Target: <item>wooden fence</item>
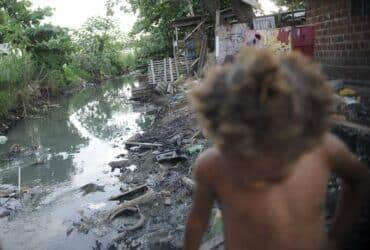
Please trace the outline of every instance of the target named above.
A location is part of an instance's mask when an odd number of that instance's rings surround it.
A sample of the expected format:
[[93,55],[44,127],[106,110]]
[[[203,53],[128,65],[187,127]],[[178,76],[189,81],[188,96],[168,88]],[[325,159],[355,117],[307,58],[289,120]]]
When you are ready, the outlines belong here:
[[170,88],[173,83],[182,75],[189,75],[195,65],[197,61],[192,60],[188,60],[184,58],[177,59],[171,58],[167,58],[155,61],[151,60],[148,65],[148,84],[154,86],[155,86],[156,90],[163,93],[167,92],[171,92]]

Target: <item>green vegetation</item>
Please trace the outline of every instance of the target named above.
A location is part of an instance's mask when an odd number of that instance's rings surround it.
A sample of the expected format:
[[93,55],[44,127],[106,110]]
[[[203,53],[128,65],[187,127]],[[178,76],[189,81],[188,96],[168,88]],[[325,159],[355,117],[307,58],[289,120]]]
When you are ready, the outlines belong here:
[[[107,14],[112,15],[117,7],[123,11],[131,11],[137,14],[138,19],[133,28],[130,35],[133,38],[130,42],[138,61],[138,64],[142,65],[146,65],[149,59],[158,59],[173,55],[172,54],[172,45],[173,31],[170,24],[176,19],[186,17],[192,14],[199,15],[204,14],[208,12],[212,12],[212,9],[222,9],[230,6],[232,0],[180,0],[176,1],[168,0],[161,1],[145,0],[130,0],[126,1],[120,0],[106,0]],[[182,30],[183,32],[188,30]]]
[[73,55],[73,64],[76,67],[80,66],[82,71],[85,72],[93,78],[91,79],[98,80],[103,78],[106,76],[123,74],[135,67],[135,57],[131,51],[122,49],[125,48],[127,43],[124,36],[115,23],[108,18],[98,17],[91,17],[84,25],[81,30],[75,34],[76,51]]
[[274,0],[277,6],[282,7],[286,7],[290,10],[294,10],[301,9],[305,8],[305,2],[307,1],[297,0]]
[[0,44],[7,44],[10,49],[9,53],[0,54],[0,120],[4,118],[10,110],[22,108],[24,112],[30,100],[35,96],[47,97],[51,94],[58,93],[60,89],[73,84],[78,84],[85,81],[92,81],[99,82],[109,77],[126,73],[136,65],[136,56],[128,48],[126,40],[115,23],[108,18],[96,17],[90,18],[80,31],[73,31],[43,22],[45,18],[52,15],[51,8],[46,8],[33,10],[31,2],[27,0],[0,0]]

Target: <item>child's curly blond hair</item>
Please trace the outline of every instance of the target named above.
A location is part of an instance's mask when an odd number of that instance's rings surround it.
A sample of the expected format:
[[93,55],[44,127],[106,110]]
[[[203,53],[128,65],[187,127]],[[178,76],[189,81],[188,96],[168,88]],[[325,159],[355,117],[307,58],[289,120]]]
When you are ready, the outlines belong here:
[[224,151],[246,156],[254,156],[265,153],[274,154],[290,158],[298,156],[320,140],[329,127],[328,115],[332,99],[332,90],[325,82],[324,77],[317,66],[308,59],[297,53],[286,55],[277,56],[268,50],[259,50],[248,48],[243,48],[235,63],[216,68],[210,71],[202,84],[191,92],[191,99],[198,113],[206,134],[213,140],[217,147]]

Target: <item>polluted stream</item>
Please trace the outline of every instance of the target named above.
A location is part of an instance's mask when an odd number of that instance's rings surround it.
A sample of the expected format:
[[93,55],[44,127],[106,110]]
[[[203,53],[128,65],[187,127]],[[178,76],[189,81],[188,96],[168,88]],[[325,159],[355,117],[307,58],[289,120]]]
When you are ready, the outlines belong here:
[[[10,249],[99,249],[99,243],[95,240],[102,232],[84,233],[74,232],[71,226],[79,223],[82,218],[91,216],[98,212],[110,211],[117,203],[108,201],[111,196],[119,193],[120,182],[119,178],[120,174],[119,170],[112,172],[109,163],[126,152],[123,142],[132,136],[142,131],[152,123],[153,117],[145,115],[143,108],[135,109],[133,103],[129,101],[131,87],[137,83],[131,79],[108,82],[102,87],[91,86],[71,96],[60,100],[58,105],[52,106],[45,114],[19,121],[7,134],[8,142],[0,147],[0,190],[8,188],[18,189],[19,169],[21,173],[21,190],[25,192],[20,200],[16,198],[0,198],[0,209],[7,209],[11,215],[0,219],[0,242],[5,250]],[[135,171],[135,166],[129,166],[129,171]],[[103,236],[100,240],[105,241]]]

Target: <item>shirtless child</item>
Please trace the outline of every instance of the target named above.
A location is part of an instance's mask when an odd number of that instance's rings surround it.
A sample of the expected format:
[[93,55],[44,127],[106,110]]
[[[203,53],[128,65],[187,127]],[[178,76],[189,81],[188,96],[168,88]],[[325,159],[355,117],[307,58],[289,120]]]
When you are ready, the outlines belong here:
[[[307,59],[297,54],[286,55],[278,57],[265,50],[243,49],[235,63],[218,68],[209,74],[205,82],[191,93],[191,97],[207,136],[213,140],[215,146],[202,154],[195,163],[195,174],[197,186],[193,206],[187,222],[184,245],[185,250],[198,249],[207,227],[210,213],[214,202],[218,203],[223,215],[226,248],[232,250],[316,250],[341,249],[361,206],[362,201],[366,199],[370,185],[369,171],[356,158],[339,139],[329,133],[329,110],[332,94],[331,90],[325,83],[324,78],[317,67]],[[327,184],[332,172],[342,178],[343,188],[335,219],[328,233],[325,227],[325,205]]]

